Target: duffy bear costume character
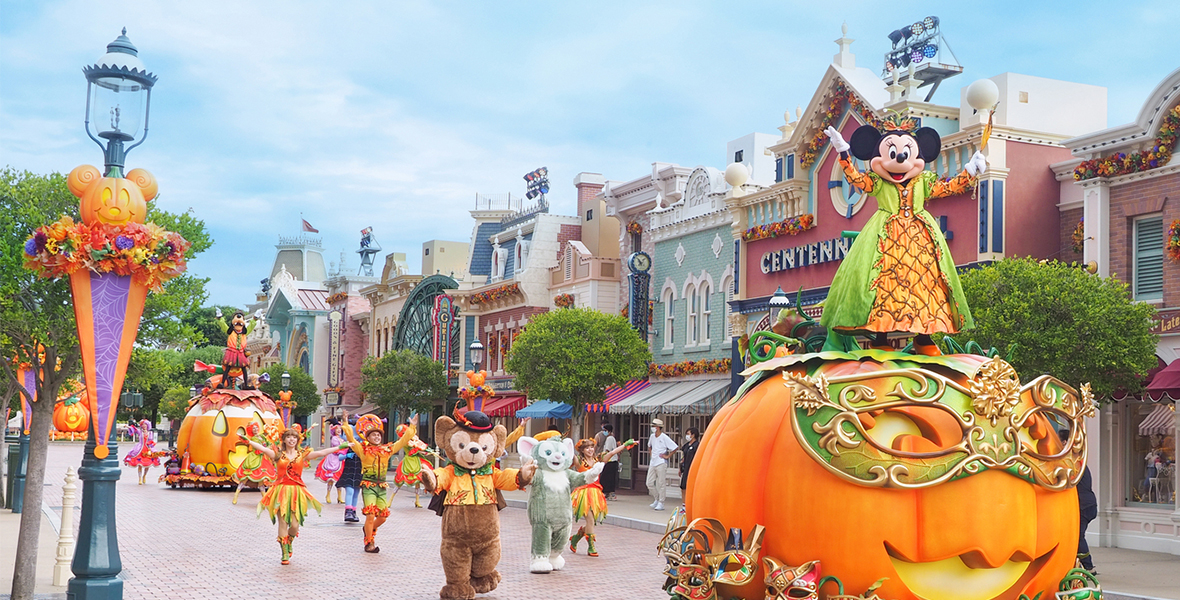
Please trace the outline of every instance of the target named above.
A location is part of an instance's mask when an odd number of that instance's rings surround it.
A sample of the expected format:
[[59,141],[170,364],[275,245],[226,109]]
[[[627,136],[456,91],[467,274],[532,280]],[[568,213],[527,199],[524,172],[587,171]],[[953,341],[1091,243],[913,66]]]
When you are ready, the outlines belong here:
[[600,461],[580,473],[569,468],[575,456],[575,446],[572,439],[562,439],[557,431],[539,433],[538,438],[522,437],[519,442],[520,453],[529,455],[538,465],[535,482],[530,488],[528,515],[532,527],[531,562],[530,569],[531,573],[546,573],[563,568],[565,563],[562,555],[575,518],[571,502],[571,489],[593,483],[606,465]]
[[495,589],[502,577],[496,568],[501,555],[497,490],[517,490],[531,483],[536,470],[536,464],[526,464],[520,469],[500,469],[494,466],[494,459],[502,454],[507,435],[506,427],[493,424],[481,411],[467,411],[454,419],[444,416],[435,422],[435,440],[452,463],[439,469],[422,469],[421,476],[425,489],[441,497],[442,537],[440,552],[447,583],[439,592],[441,600],[471,600],[478,593],[486,593]]
[[[976,151],[961,173],[948,180],[940,180],[935,172],[925,170],[925,164],[938,158],[942,141],[936,131],[925,126],[912,132],[902,129],[879,131],[869,124],[856,129],[849,144],[832,126],[825,130],[839,156],[839,163],[850,184],[877,199],[878,208],[860,232],[833,279],[821,324],[841,334],[864,333],[874,335],[873,348],[888,349],[887,333],[896,332],[915,334],[914,352],[934,356],[940,352],[929,336],[935,333],[954,333],[973,327],[973,321],[955,269],[955,264],[937,220],[925,209],[926,201],[964,193],[987,168],[984,156]],[[870,173],[860,173],[851,162],[849,153],[870,163]],[[828,349],[833,349],[837,336],[829,335]]]

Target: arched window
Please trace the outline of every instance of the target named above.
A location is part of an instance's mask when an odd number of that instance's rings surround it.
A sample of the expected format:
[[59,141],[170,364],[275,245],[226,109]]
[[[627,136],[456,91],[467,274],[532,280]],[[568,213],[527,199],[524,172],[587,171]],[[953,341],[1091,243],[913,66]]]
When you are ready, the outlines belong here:
[[701,304],[697,285],[690,285],[686,293],[687,307],[687,325],[686,346],[695,346],[699,341],[700,328],[699,323]]
[[706,345],[710,343],[711,336],[710,332],[711,304],[712,287],[708,281],[704,281],[697,287],[700,298],[699,306],[701,310],[699,319],[700,329],[699,343]]
[[664,349],[670,349],[674,348],[674,293],[672,288],[666,288],[663,296],[664,312]]

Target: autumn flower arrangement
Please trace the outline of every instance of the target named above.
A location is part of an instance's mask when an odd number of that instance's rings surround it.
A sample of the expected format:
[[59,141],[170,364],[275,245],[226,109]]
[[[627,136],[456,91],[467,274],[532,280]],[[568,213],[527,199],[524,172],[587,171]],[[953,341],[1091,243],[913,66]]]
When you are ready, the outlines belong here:
[[346,300],[348,296],[347,292],[338,292],[333,294],[326,299],[326,304],[331,305],[336,303],[342,301]]
[[649,363],[649,376],[654,377],[671,378],[702,374],[718,374],[729,373],[731,368],[731,359],[710,359],[694,361],[684,361],[676,363],[663,364]]
[[343,394],[345,390],[344,390],[343,386],[337,386],[333,387],[329,387],[323,388],[322,392],[325,394],[332,393]]
[[1168,239],[1166,245],[1166,252],[1170,259],[1174,261],[1180,262],[1180,219],[1172,221],[1168,234]]
[[1084,249],[1084,242],[1085,238],[1084,227],[1084,219],[1080,219],[1071,236],[1072,249],[1074,253],[1082,253]]
[[864,122],[873,126],[880,130],[891,129],[909,129],[916,128],[917,120],[909,117],[902,117],[896,122],[889,122],[877,116],[872,109],[864,104],[855,93],[848,89],[844,83],[840,81],[835,88],[829,100],[820,123],[816,128],[816,133],[802,148],[800,152],[800,164],[802,168],[807,169],[813,164],[826,144],[828,139],[824,131],[827,127],[836,125],[845,105],[852,111],[859,115]]
[[572,294],[564,293],[554,297],[554,303],[557,308],[568,308],[573,306],[574,302],[574,298]]
[[644,230],[642,225],[636,221],[632,221],[627,224],[626,228],[626,232],[633,235],[636,234],[642,234]]
[[1074,169],[1074,179],[1079,181],[1100,177],[1113,177],[1153,169],[1168,164],[1177,141],[1178,132],[1180,132],[1180,104],[1170,110],[1161,124],[1160,131],[1151,147],[1143,151],[1130,154],[1118,153],[1082,162]]
[[186,268],[185,253],[191,244],[178,233],[168,231],[153,223],[142,224],[133,222],[122,225],[76,223],[67,215],[56,222],[37,228],[25,243],[25,267],[46,278],[64,277],[82,269],[133,277],[136,282],[158,291],[165,282],[181,274]]
[[747,242],[788,235],[796,235],[814,227],[814,216],[810,214],[805,214],[800,216],[787,219],[783,221],[753,227],[745,231],[742,235],[742,239]]
[[474,294],[470,297],[470,303],[474,305],[486,303],[501,299],[516,294],[520,293],[519,283],[512,283],[503,285],[491,290],[484,291]]

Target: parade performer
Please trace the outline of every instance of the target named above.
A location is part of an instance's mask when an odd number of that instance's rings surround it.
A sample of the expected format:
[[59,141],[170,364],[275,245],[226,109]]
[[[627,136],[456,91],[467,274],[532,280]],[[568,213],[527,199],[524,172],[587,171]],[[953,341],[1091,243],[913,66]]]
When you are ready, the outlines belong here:
[[[423,468],[423,456],[432,457],[439,456],[430,450],[415,434],[406,449],[406,455],[399,464],[396,470],[394,479],[395,489],[391,496],[391,500],[400,491],[401,487],[408,485],[414,488],[415,494],[415,507],[421,508],[420,500],[421,472]],[[410,426],[408,422],[397,427],[395,433],[400,439]],[[428,462],[426,468],[430,468]]]
[[[348,446],[360,459],[362,476],[361,491],[364,507],[361,512],[366,516],[364,528],[364,552],[374,553],[379,552],[379,548],[375,543],[376,532],[389,516],[386,475],[390,456],[407,447],[410,441],[416,434],[416,427],[411,424],[396,442],[381,444],[384,432],[382,421],[372,414],[359,417],[356,423],[356,431],[360,433],[362,440],[357,441],[352,426],[345,425],[344,431],[348,440]],[[416,415],[411,415],[411,421],[416,420]]]
[[[236,469],[232,479],[238,483],[231,503],[236,505],[240,492],[246,485],[251,484],[255,485],[265,493],[268,487],[276,480],[278,473],[275,465],[271,459],[261,452],[254,449],[247,441],[245,445],[249,446],[249,452]],[[277,427],[272,424],[267,427],[271,435],[264,434],[260,425],[256,422],[252,422],[246,428],[247,438],[265,446],[271,446],[277,441],[278,433]]]
[[265,508],[269,513],[273,523],[278,523],[278,541],[282,551],[281,565],[289,564],[294,537],[298,537],[299,531],[311,507],[322,514],[322,506],[307,489],[302,479],[302,471],[312,460],[335,452],[338,448],[330,447],[315,451],[301,445],[305,436],[297,423],[281,433],[279,445],[272,447],[247,439],[242,440],[276,463],[279,475],[274,483],[263,496],[257,507],[258,516]]
[[[344,522],[359,522],[356,513],[356,507],[360,497],[361,473],[361,465],[360,460],[356,453],[349,448],[343,458],[341,473],[336,483],[336,489],[344,490],[345,500]],[[356,417],[354,416],[346,420],[351,424],[355,425]]]
[[[347,447],[328,455],[320,462],[315,471],[315,477],[327,484],[325,500],[325,504],[331,504],[331,490],[341,474],[343,465],[343,458],[348,452]],[[336,448],[343,446],[345,440],[342,436],[342,428],[338,425],[332,425],[330,431],[329,446]],[[337,487],[337,503],[344,503],[342,490]]]
[[494,459],[503,452],[507,434],[505,426],[494,425],[482,411],[467,411],[461,414],[454,413],[454,419],[444,416],[435,421],[435,440],[452,464],[436,469],[423,469],[422,478],[426,491],[437,494],[431,508],[437,503],[442,522],[442,531],[440,551],[446,583],[439,593],[440,600],[472,600],[477,593],[488,593],[495,589],[501,580],[501,574],[496,570],[501,554],[498,506],[499,490],[516,490],[530,484],[537,469],[536,464],[526,464],[519,469],[500,470],[494,466]]
[[236,377],[241,377],[244,389],[253,389],[248,376],[248,368],[249,364],[247,348],[247,336],[252,332],[258,321],[255,317],[248,325],[241,310],[234,313],[230,324],[226,323],[219,308],[216,311],[217,323],[222,332],[227,334],[226,347],[223,358],[223,376],[216,386],[220,389],[228,387],[233,388]]
[[605,464],[597,462],[581,473],[569,468],[575,457],[575,445],[573,439],[563,439],[558,431],[545,431],[535,437],[523,437],[519,442],[520,451],[538,464],[534,481],[530,488],[527,512],[532,529],[530,573],[547,573],[564,568],[565,562],[562,556],[574,519],[571,503],[571,490],[596,481]]
[[[569,545],[571,552],[576,553],[578,542],[584,537],[587,542],[587,556],[597,557],[595,525],[604,521],[608,511],[607,503],[601,482],[597,480],[575,488],[571,493],[574,523],[584,519],[585,523],[577,532],[569,537]],[[603,463],[604,467],[613,457],[637,444],[634,440],[630,440],[610,451],[595,455],[596,443],[594,439],[587,438],[579,441],[575,447],[576,455],[572,465],[575,472],[582,473],[591,469],[595,464]]]
[[124,459],[124,465],[137,467],[139,479],[138,484],[143,486],[151,466],[160,466],[159,458],[163,453],[155,452],[156,435],[152,428],[150,421],[144,419],[137,424],[132,421],[128,423],[128,429],[136,439],[136,444]]
[[[884,132],[866,124],[857,129],[848,143],[833,126],[824,130],[839,155],[839,163],[849,184],[876,198],[878,206],[850,248],[832,281],[821,324],[841,334],[872,334],[874,349],[890,349],[886,336],[891,332],[915,333],[914,352],[934,356],[940,353],[930,336],[935,333],[957,333],[974,325],[950,252],[937,220],[925,208],[926,201],[965,193],[987,168],[984,156],[976,151],[959,175],[942,181],[935,172],[924,169],[927,163],[936,160],[942,147],[939,134],[926,126],[911,132],[901,125]],[[870,172],[862,174],[851,162],[851,156],[869,162]]]

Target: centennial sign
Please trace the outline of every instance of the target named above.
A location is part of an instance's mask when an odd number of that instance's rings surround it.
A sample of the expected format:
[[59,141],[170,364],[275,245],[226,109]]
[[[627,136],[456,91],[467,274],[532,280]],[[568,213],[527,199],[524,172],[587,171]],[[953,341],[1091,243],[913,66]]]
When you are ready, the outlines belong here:
[[761,261],[761,271],[766,274],[834,261],[841,261],[846,255],[852,243],[852,238],[841,237],[834,239],[768,252],[763,255]]

